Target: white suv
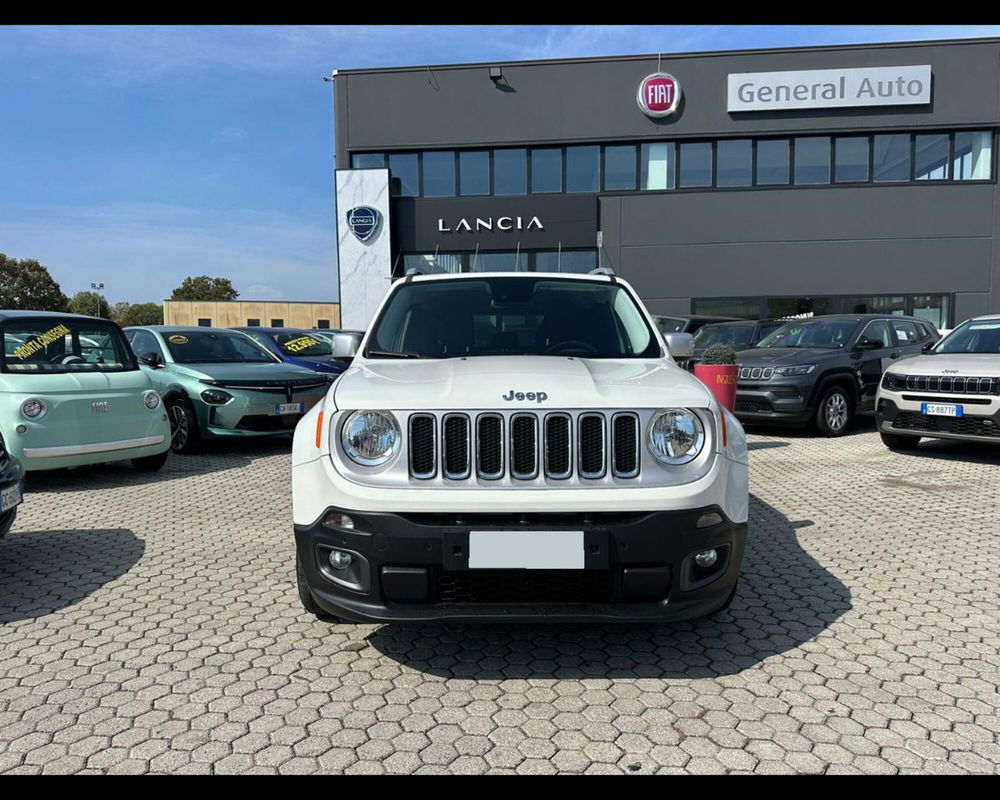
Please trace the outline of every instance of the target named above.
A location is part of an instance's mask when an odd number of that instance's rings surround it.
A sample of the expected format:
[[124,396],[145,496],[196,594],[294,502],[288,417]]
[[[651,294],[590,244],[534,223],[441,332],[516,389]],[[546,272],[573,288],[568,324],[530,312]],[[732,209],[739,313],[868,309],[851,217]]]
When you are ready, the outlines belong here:
[[[628,285],[607,270],[601,274],[492,273],[408,276],[391,286],[350,367],[296,427],[293,451],[293,501],[299,592],[304,608],[320,617],[357,621],[676,620],[700,616],[728,607],[734,594],[745,547],[748,509],[748,453],[742,426],[695,377],[674,364],[650,317]],[[690,336],[676,333],[678,345],[690,348]]]
[[925,354],[903,360],[889,367],[883,376],[876,400],[876,422],[883,441],[892,450],[908,450],[916,447],[922,437],[1000,443],[1000,315],[972,318],[956,328],[934,345],[925,348]]

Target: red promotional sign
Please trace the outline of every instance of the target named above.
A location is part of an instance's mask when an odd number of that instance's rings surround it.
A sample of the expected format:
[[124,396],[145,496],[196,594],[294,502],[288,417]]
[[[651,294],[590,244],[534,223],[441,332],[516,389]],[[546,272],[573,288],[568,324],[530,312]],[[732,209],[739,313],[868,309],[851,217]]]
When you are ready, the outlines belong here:
[[647,76],[641,81],[637,93],[637,102],[641,110],[647,115],[655,118],[667,116],[675,112],[681,96],[681,85],[671,74],[657,72]]

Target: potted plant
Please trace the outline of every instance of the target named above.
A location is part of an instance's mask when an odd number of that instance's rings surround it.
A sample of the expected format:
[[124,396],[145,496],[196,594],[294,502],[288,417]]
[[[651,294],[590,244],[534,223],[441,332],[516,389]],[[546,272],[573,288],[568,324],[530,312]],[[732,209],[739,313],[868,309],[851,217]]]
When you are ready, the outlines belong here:
[[738,375],[738,368],[735,357],[735,351],[728,344],[712,344],[704,350],[700,362],[695,365],[695,374],[713,393],[721,405],[734,412]]

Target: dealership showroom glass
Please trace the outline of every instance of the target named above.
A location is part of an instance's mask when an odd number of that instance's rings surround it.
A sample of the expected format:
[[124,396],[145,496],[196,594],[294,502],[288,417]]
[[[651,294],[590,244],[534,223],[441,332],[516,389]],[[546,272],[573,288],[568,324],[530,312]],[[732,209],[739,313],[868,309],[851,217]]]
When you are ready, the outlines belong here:
[[[389,278],[416,266],[427,272],[523,270],[580,272],[607,265],[631,282],[653,313],[693,313],[756,318],[808,314],[873,312],[915,315],[945,329],[971,316],[1000,310],[994,158],[998,111],[1000,39],[971,40],[344,70],[335,71],[337,217],[344,325],[364,328]],[[377,215],[377,227],[352,236],[347,215],[359,208]]]

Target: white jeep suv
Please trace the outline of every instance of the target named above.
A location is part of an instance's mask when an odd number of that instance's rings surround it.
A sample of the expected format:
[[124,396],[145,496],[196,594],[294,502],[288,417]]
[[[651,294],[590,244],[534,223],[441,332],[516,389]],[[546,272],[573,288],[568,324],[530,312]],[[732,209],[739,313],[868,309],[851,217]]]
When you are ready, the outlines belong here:
[[293,450],[293,501],[299,595],[306,610],[323,618],[383,622],[422,621],[680,620],[727,608],[734,594],[745,547],[748,510],[748,453],[742,426],[695,377],[674,364],[650,317],[628,284],[606,271],[601,274],[490,273],[417,276],[398,279],[388,291],[352,363],[296,428]]
[[908,450],[916,447],[922,437],[1000,443],[1000,315],[972,318],[956,328],[921,355],[901,360],[889,367],[883,376],[876,398],[876,422],[883,442],[892,450]]

